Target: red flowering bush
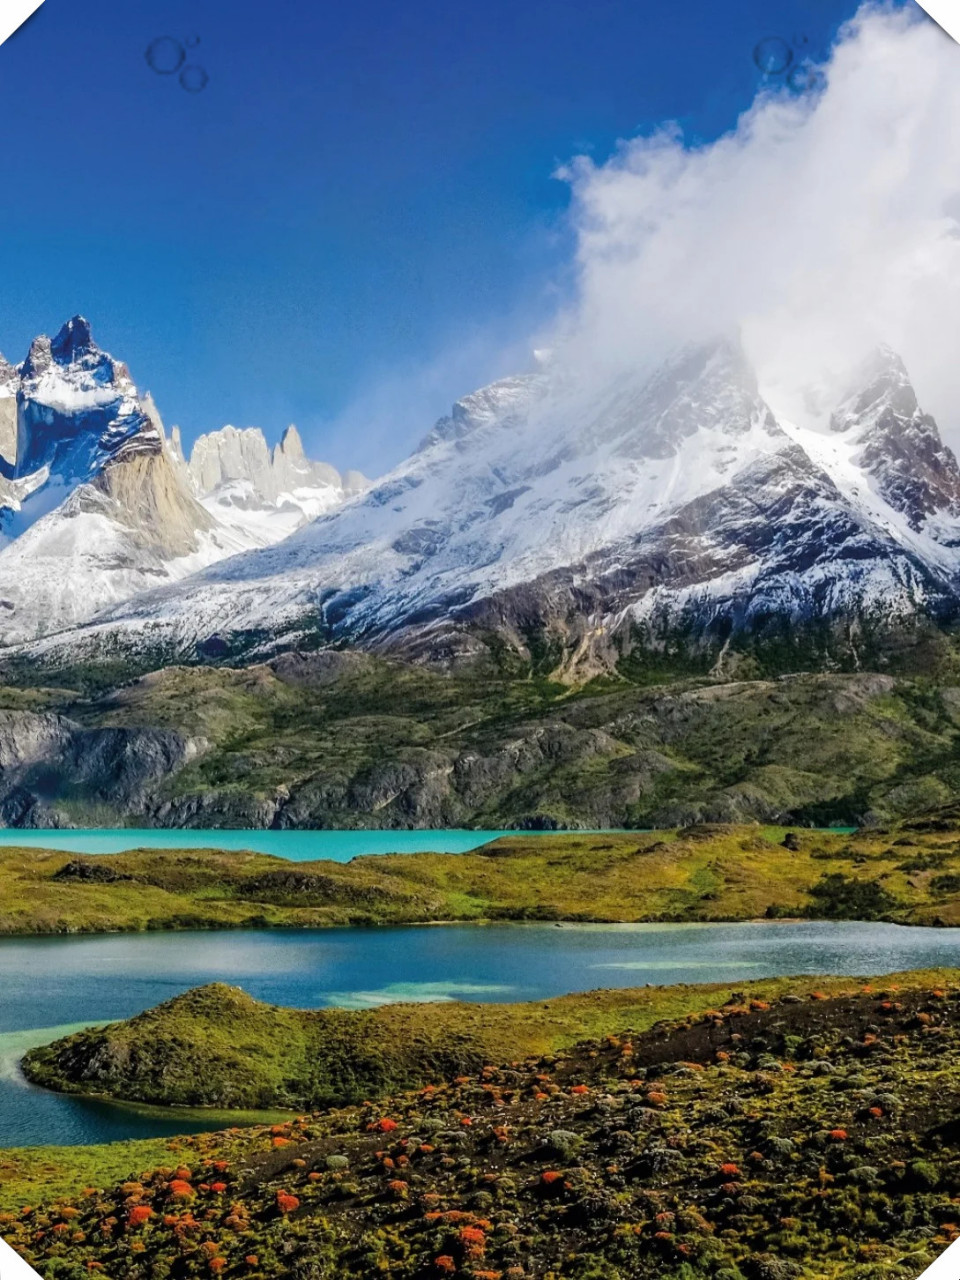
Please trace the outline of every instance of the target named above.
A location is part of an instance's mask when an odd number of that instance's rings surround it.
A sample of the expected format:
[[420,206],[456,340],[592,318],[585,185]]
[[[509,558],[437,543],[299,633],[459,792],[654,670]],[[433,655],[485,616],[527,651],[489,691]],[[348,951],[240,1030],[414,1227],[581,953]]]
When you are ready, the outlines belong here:
[[437,1271],[443,1275],[449,1275],[454,1273],[457,1269],[456,1263],[452,1256],[448,1255],[440,1255],[434,1261],[434,1265]]
[[276,1204],[281,1214],[286,1215],[293,1213],[300,1207],[300,1201],[296,1196],[279,1189],[276,1194]]
[[149,1206],[143,1205],[139,1205],[131,1208],[127,1218],[128,1227],[136,1228],[146,1223],[153,1215],[153,1211]]
[[184,1200],[188,1200],[194,1198],[196,1193],[190,1183],[180,1177],[176,1177],[169,1183],[168,1192],[171,1199]]
[[829,1131],[829,1139],[835,1142],[842,1142],[847,1140],[849,1136],[848,1132],[842,1128],[837,1128]]

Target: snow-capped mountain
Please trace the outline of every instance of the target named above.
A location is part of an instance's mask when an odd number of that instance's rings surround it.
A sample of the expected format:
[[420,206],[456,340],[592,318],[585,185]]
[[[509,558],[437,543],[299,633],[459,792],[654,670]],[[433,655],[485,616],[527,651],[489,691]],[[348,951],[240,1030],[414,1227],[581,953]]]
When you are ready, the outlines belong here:
[[[283,521],[277,493],[263,496],[278,516],[272,524],[261,511],[218,517],[219,506],[195,485],[181,455],[166,437],[160,416],[148,394],[141,397],[126,367],[96,346],[86,319],[74,317],[53,338],[37,337],[22,364],[15,368],[0,356],[0,641],[10,645],[81,623],[103,610],[167,582],[177,581],[224,557],[283,538],[304,516]],[[328,508],[347,495],[344,487],[329,499]]]
[[589,669],[629,644],[661,645],[679,635],[691,646],[719,647],[732,636],[783,624],[879,621],[954,614],[960,594],[960,469],[929,418],[921,413],[901,362],[890,351],[879,352],[822,421],[797,424],[777,419],[737,343],[725,341],[683,352],[651,375],[629,374],[598,390],[553,365],[494,384],[458,403],[414,455],[353,502],[320,517],[274,547],[228,560],[102,616],[95,625],[47,643],[39,651],[96,653],[103,644],[162,648],[183,655],[257,653],[300,643],[345,642],[449,661],[484,652],[492,637],[521,651],[555,652],[555,664]]
[[295,425],[287,428],[278,444],[271,451],[260,428],[238,429],[231,425],[197,438],[188,461],[184,458],[178,430],[173,428],[171,448],[185,469],[193,492],[218,523],[226,528],[236,528],[238,535],[264,547],[275,543],[318,516],[331,511],[370,487],[370,481],[358,471],[339,472],[329,464],[308,460]]

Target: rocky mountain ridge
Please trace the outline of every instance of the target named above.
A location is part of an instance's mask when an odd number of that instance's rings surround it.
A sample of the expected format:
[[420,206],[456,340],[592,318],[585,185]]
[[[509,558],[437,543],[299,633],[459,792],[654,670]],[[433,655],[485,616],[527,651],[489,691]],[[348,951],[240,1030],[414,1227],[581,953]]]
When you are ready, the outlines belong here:
[[[362,487],[362,478],[351,477],[347,488],[332,469],[306,461],[294,430],[276,456],[286,469],[276,466],[265,476],[248,476],[248,503],[226,498],[222,484],[209,491],[195,481],[175,440],[169,440],[153,399],[139,392],[126,366],[96,346],[88,322],[78,315],[66,323],[54,338],[35,338],[24,361],[16,368],[0,356],[0,644],[16,644],[87,621],[98,612],[166,582],[177,581],[223,557],[279,540],[308,518],[310,501],[328,510]],[[208,455],[215,453],[232,429],[203,438]],[[285,502],[279,472],[287,480],[300,479],[303,485]]]
[[183,468],[193,493],[220,523],[229,526],[236,523],[252,537],[262,526],[259,545],[271,545],[320,515],[333,510],[370,487],[370,481],[358,471],[340,472],[329,464],[308,460],[297,428],[291,424],[271,451],[260,428],[238,429],[231,424],[197,438],[187,461],[183,451],[178,428],[171,433],[171,452]]
[[259,657],[291,647],[346,644],[450,666],[507,655],[574,679],[611,668],[633,652],[664,653],[677,648],[721,658],[732,646],[818,635],[821,661],[829,661],[833,643],[855,658],[873,632],[926,619],[949,624],[960,610],[960,469],[929,416],[921,411],[902,361],[881,349],[850,379],[850,388],[817,420],[794,423],[774,413],[738,343],[722,340],[683,350],[654,372],[631,370],[596,386],[552,365],[493,384],[458,403],[411,457],[349,504],[314,519],[278,545],[232,558],[104,614],[85,630],[53,638],[36,651],[45,660],[94,660],[104,646],[142,655],[153,646],[180,660]]

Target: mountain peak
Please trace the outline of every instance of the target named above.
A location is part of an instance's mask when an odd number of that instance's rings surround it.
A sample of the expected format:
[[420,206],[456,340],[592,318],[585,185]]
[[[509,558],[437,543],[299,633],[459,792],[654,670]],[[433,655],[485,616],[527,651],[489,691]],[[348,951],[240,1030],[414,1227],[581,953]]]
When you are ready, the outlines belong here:
[[99,349],[93,339],[89,322],[82,315],[75,315],[63,325],[50,345],[51,355],[56,362],[62,364],[74,363],[78,359],[88,354],[99,353]]
[[22,367],[22,376],[25,380],[40,376],[50,368],[53,362],[50,337],[44,335],[40,335],[32,341]]
[[298,462],[305,460],[305,453],[301,437],[295,425],[291,424],[286,428],[281,437],[278,447],[281,455],[289,460]]
[[909,419],[919,412],[918,401],[905,365],[899,354],[886,345],[880,345],[863,361],[850,381],[851,389],[830,418],[831,431],[845,432],[855,425],[861,425],[866,417],[885,407],[903,419]]
[[889,347],[879,346],[860,367],[850,391],[830,417],[831,431],[843,436],[848,447],[854,449],[853,463],[869,476],[890,507],[904,515],[913,531],[920,531],[931,516],[960,516],[960,468],[951,450],[942,441],[935,420],[921,410],[907,368],[898,354]]

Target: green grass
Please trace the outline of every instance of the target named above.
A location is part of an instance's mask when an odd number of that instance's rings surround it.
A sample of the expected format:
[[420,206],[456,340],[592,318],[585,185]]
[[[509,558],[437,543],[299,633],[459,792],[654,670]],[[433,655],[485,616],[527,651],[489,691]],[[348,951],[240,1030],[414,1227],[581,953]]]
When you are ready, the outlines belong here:
[[[949,662],[936,675],[803,674],[777,679],[754,678],[722,681],[698,670],[637,674],[636,681],[612,675],[573,687],[543,677],[444,673],[355,653],[326,652],[242,668],[173,666],[112,686],[107,672],[93,684],[77,680],[72,688],[0,688],[0,706],[60,712],[90,727],[170,728],[206,744],[191,763],[167,776],[150,794],[147,810],[159,824],[208,821],[230,825],[252,821],[256,803],[281,812],[287,825],[317,827],[466,826],[498,829],[535,819],[582,827],[666,827],[698,821],[785,820],[820,825],[890,820],[960,797],[960,680]],[[51,801],[86,821],[77,789],[65,773]],[[113,822],[143,819],[133,810],[115,813]]]
[[23,848],[0,849],[0,933],[54,933],[226,927],[310,927],[459,921],[560,920],[587,922],[713,921],[800,916],[831,919],[881,919],[914,924],[960,924],[960,894],[949,877],[960,876],[960,814],[953,808],[940,811],[929,831],[921,821],[851,834],[770,826],[711,826],[642,833],[562,834],[506,837],[465,855],[427,853],[361,857],[347,864],[324,861],[294,863],[260,853],[216,850],[142,850],[83,859],[67,853]]
[[[960,1232],[956,1209],[960,1176],[960,971],[934,970],[869,979],[783,979],[745,984],[602,993],[526,1007],[507,1042],[498,1007],[476,1008],[498,1028],[488,1057],[430,1085],[273,1125],[107,1147],[10,1151],[0,1156],[0,1225],[7,1240],[48,1280],[79,1280],[98,1270],[116,1280],[224,1276],[268,1280],[363,1280],[385,1273],[403,1280],[662,1280],[913,1280]],[[412,1044],[449,1010],[419,1006],[378,1029],[389,1038],[403,1025]]]
[[[125,1022],[79,1031],[51,1045],[30,1050],[23,1061],[26,1074],[36,1083],[65,1092],[102,1095],[154,1104],[253,1109],[280,1108],[299,1109],[344,1104],[428,1084],[516,1056],[549,1053],[628,1026],[643,1031],[660,1021],[707,1008],[744,988],[742,983],[594,991],[530,1003],[488,1004],[445,1002],[434,1004],[388,1004],[369,1010],[328,1009],[303,1011],[270,1006],[222,983],[197,988]],[[830,991],[849,986],[849,979],[765,979],[748,984],[754,997],[770,1000],[790,992]],[[910,983],[947,981],[947,970],[908,977]]]

